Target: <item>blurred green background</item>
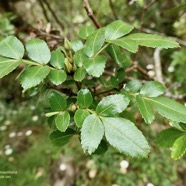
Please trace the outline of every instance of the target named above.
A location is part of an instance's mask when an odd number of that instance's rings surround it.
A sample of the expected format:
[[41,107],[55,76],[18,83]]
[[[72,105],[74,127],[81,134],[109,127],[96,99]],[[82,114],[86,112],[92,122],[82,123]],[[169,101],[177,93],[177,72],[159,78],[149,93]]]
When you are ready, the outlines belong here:
[[[34,91],[27,94],[22,94],[20,85],[16,80],[17,75],[21,71],[21,67],[10,75],[0,80],[0,171],[17,171],[17,174],[13,175],[9,178],[3,179],[0,173],[0,186],[107,186],[186,186],[186,164],[185,157],[177,161],[173,161],[170,157],[170,151],[165,149],[159,149],[154,142],[156,134],[163,129],[169,126],[169,123],[161,118],[157,117],[155,122],[151,125],[145,124],[138,114],[134,111],[139,128],[143,131],[151,146],[152,151],[147,159],[132,159],[118,153],[113,149],[110,148],[105,154],[100,155],[85,156],[82,151],[79,140],[74,137],[69,144],[61,148],[52,145],[48,137],[50,129],[45,118],[44,109],[47,103],[44,97],[40,96],[34,97]],[[168,1],[162,0],[150,1],[136,0],[89,0],[90,4],[95,15],[100,24],[103,26],[114,20],[119,19],[134,25],[136,29],[144,32],[161,34],[172,38],[180,43],[181,48],[172,50],[162,50],[160,55],[161,59],[162,71],[165,84],[169,91],[170,96],[183,103],[186,103],[186,75],[185,71],[186,65],[186,5],[185,0],[172,0]],[[52,0],[7,0],[5,1],[0,1],[0,39],[12,34],[16,35],[24,42],[32,37],[38,37],[46,40],[51,49],[63,43],[64,36],[73,39],[77,38],[78,29],[83,25],[93,25],[84,8],[84,2],[81,0],[70,0],[66,1]],[[139,53],[137,59],[148,72],[150,76],[155,77],[154,62],[153,58],[154,50],[141,48]],[[134,61],[136,56],[130,55],[130,59]],[[145,5],[150,5],[146,10]],[[133,75],[138,78],[138,74]]]

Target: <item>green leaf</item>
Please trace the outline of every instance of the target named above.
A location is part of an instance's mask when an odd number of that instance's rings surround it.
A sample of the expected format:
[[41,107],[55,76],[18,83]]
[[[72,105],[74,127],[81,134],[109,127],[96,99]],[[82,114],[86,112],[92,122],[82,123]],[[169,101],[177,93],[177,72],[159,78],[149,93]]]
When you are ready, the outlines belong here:
[[36,38],[29,40],[26,44],[26,50],[28,54],[29,58],[41,64],[46,64],[50,61],[51,55],[50,50],[47,45],[46,42],[40,39]]
[[83,44],[81,40],[77,39],[76,39],[72,41],[71,42],[71,43],[73,51],[75,51],[75,52],[83,48]]
[[156,137],[156,141],[157,145],[163,148],[171,148],[176,140],[177,139],[183,135],[184,135],[184,132],[179,130],[175,128],[169,128],[165,130],[164,130],[157,135]]
[[95,28],[91,26],[87,26],[85,27],[81,27],[79,31],[79,35],[78,33],[79,37],[81,37],[83,39],[85,39],[95,31]]
[[66,111],[63,112],[57,115],[57,117],[55,119],[55,124],[58,130],[62,132],[65,132],[69,125],[70,121],[70,116],[68,112]]
[[74,80],[80,82],[85,78],[86,74],[86,69],[85,71],[84,67],[81,67],[77,69],[74,74]]
[[98,77],[101,76],[104,71],[105,66],[106,64],[106,60],[105,56],[101,55],[99,56],[97,56],[94,58],[87,59],[84,64],[84,66],[88,74],[94,76],[94,77]]
[[96,150],[102,139],[104,134],[104,127],[99,117],[94,114],[93,114],[91,115],[90,115],[84,120],[81,132],[81,141],[82,147],[84,151],[85,152],[89,152],[87,153],[91,154]]
[[151,81],[147,82],[141,87],[140,94],[144,95],[148,97],[156,97],[163,94],[165,92],[165,88],[160,82],[154,81]]
[[63,146],[68,143],[70,139],[75,133],[75,131],[71,129],[67,129],[66,132],[61,132],[57,130],[50,133],[50,137],[49,135],[51,141],[54,145],[61,146]]
[[21,79],[20,77],[21,84],[24,90],[26,90],[30,88],[34,87],[42,82],[46,77],[49,73],[50,72],[50,68],[47,66],[36,66],[32,67],[28,67],[21,75]]
[[130,66],[131,63],[127,57],[121,53],[120,47],[116,45],[109,45],[106,49],[107,52],[114,61],[118,66],[125,69]]
[[61,84],[66,80],[67,76],[66,72],[63,70],[54,70],[52,69],[49,74],[49,76],[48,76],[51,82],[56,85],[60,85]]
[[132,31],[134,27],[133,26],[123,22],[124,21],[118,20],[116,21],[115,21],[110,24],[106,27],[105,34],[105,38],[108,40],[113,40],[121,37],[127,34],[131,31]]
[[55,91],[51,91],[48,95],[50,106],[51,107],[53,111],[62,111],[66,109],[67,108],[67,104],[66,100],[63,95],[62,96],[59,92]]
[[112,43],[121,47],[129,51],[129,52],[136,53],[138,49],[138,46],[136,42],[131,39],[130,39],[126,37],[123,38],[114,40],[108,42],[111,43]]
[[88,111],[84,109],[79,109],[75,112],[74,119],[75,122],[78,127],[82,127],[82,125],[86,117],[88,117],[90,115]]
[[186,123],[186,107],[175,101],[165,97],[158,97],[156,98],[144,98],[146,99],[153,103],[155,108],[156,108],[160,115],[174,121],[179,122]]
[[7,37],[0,42],[0,55],[2,55],[2,56],[11,58],[15,59],[19,59],[23,57],[24,53],[24,47],[20,40],[19,40],[14,36],[9,36]]
[[61,69],[64,68],[64,56],[60,51],[56,50],[57,51],[52,51],[51,54],[50,64],[55,68],[57,69]]
[[177,139],[174,143],[172,148],[171,157],[175,160],[179,159],[180,158],[185,154],[186,150],[186,134],[182,136]]
[[108,145],[106,141],[105,140],[101,140],[101,142],[96,150],[93,154],[95,154],[100,155],[105,153],[108,149]]
[[79,67],[82,67],[85,61],[88,59],[86,55],[84,53],[82,48],[81,50],[77,51],[74,56],[74,60],[75,64]]
[[5,58],[0,56],[0,78],[5,77],[3,76],[7,75],[19,66],[22,61],[20,60],[16,60]]
[[110,144],[120,152],[124,153],[133,157],[146,157],[148,154],[150,150],[150,148],[145,138],[142,134],[141,131],[139,131],[133,123],[123,118],[103,117],[101,118],[105,128],[105,135],[107,140]]
[[126,85],[124,89],[131,92],[131,93],[135,93],[139,92],[142,86],[142,83],[138,80],[134,79],[130,81],[129,81]]
[[136,97],[136,102],[139,110],[142,116],[146,123],[151,124],[154,119],[155,119],[155,115],[151,104],[148,100],[144,99],[142,96],[138,95]]
[[91,105],[93,101],[91,93],[88,89],[81,89],[78,93],[77,95],[77,99],[79,107],[82,108],[87,108]]
[[119,94],[115,94],[117,95],[111,95],[106,97],[101,100],[97,106],[96,111],[99,115],[106,116],[115,116],[120,113],[126,109],[129,103],[129,99],[123,95]]
[[167,49],[168,48],[172,48],[179,47],[179,44],[175,41],[171,39],[158,35],[152,34],[137,33],[135,34],[131,34],[125,37],[127,39],[129,39],[136,42],[137,45],[145,46],[147,47],[151,47],[156,48],[154,47],[159,47]]
[[104,29],[102,28],[100,29],[99,29],[95,32],[89,36],[85,44],[84,49],[85,54],[89,57],[93,57],[99,50],[103,45],[105,40],[104,31]]

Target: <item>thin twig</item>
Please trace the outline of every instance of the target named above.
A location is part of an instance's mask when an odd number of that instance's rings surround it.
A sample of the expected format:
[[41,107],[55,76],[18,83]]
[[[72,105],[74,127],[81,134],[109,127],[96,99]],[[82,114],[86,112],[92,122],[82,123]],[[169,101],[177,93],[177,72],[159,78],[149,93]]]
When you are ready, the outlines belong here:
[[39,0],[39,3],[42,9],[43,14],[47,22],[50,22],[50,20],[47,14],[47,12],[44,5],[42,0]]
[[113,15],[115,19],[119,19],[118,18],[117,14],[114,8],[114,4],[113,4],[112,0],[109,0],[109,4],[112,11]]
[[89,2],[88,0],[84,0],[84,7],[87,13],[87,14],[93,22],[96,27],[96,28],[100,28],[101,26],[99,22],[97,20],[93,12]]
[[50,11],[55,20],[61,28],[63,30],[64,30],[64,26],[58,18],[57,16],[51,7],[47,0],[43,0],[43,1],[46,5]]

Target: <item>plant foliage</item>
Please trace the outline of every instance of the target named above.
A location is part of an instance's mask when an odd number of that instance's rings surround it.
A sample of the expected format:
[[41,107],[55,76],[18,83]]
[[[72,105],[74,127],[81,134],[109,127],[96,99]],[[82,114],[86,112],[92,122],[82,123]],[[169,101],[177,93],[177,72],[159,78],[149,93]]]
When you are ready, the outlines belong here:
[[[20,81],[24,91],[31,90],[36,87],[43,87],[42,91],[49,101],[50,108],[46,116],[50,118],[50,123],[54,131],[50,133],[50,138],[53,143],[57,145],[62,146],[69,142],[70,138],[74,135],[80,135],[81,144],[84,152],[90,154],[97,153],[96,149],[105,149],[109,145],[124,154],[134,157],[147,157],[150,150],[147,140],[133,122],[129,121],[126,114],[136,105],[145,122],[151,124],[155,118],[155,111],[172,122],[176,122],[181,126],[185,125],[186,121],[186,107],[175,101],[163,96],[166,89],[160,82],[154,81],[148,81],[144,83],[138,80],[133,80],[129,81],[125,79],[125,71],[131,64],[129,59],[123,54],[123,50],[136,53],[140,46],[152,47],[171,48],[179,47],[178,43],[168,38],[152,34],[137,33],[129,34],[135,27],[120,20],[117,20],[105,27],[96,30],[92,27],[82,27],[79,32],[80,39],[76,39],[71,42],[65,39],[64,47],[60,47],[56,50],[51,51],[45,41],[36,38],[29,40],[26,44],[25,50],[20,40],[13,36],[8,36],[0,42],[0,76],[1,78],[10,73],[22,63],[26,66],[19,76]],[[186,135],[184,127],[167,129],[159,134],[157,138],[157,142],[160,146],[165,147],[172,148],[172,158],[177,159],[181,157],[186,151]],[[109,60],[112,60],[116,73],[110,77],[110,81],[106,81],[104,76]],[[97,82],[101,83],[103,92],[98,89],[99,84]],[[29,59],[22,58],[26,52]],[[107,96],[100,96],[105,93],[108,93]]]

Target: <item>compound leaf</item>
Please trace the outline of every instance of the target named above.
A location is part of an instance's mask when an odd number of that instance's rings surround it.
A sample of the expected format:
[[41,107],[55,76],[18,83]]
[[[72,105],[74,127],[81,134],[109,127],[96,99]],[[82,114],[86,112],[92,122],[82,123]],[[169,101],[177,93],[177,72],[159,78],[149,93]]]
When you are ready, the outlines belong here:
[[48,76],[51,82],[56,85],[60,85],[61,84],[66,80],[67,76],[66,72],[63,70],[54,70],[52,69],[49,74],[49,76]]
[[92,34],[95,30],[96,29],[92,26],[87,26],[85,27],[81,27],[79,31],[79,35],[78,33],[79,37],[81,37],[83,39],[85,39]]
[[106,97],[101,100],[97,106],[96,111],[99,115],[106,116],[114,116],[120,113],[124,110],[125,110],[129,103],[129,99],[123,95],[119,94],[115,95],[111,95]]
[[75,133],[75,131],[71,129],[67,129],[65,132],[61,132],[57,130],[50,133],[50,137],[49,135],[51,141],[54,145],[61,146],[63,146],[68,143],[70,139]]
[[165,130],[164,130],[157,135],[156,137],[156,141],[157,145],[163,148],[171,148],[176,140],[177,139],[183,135],[184,135],[184,132],[175,128],[169,128]]
[[58,130],[62,132],[65,132],[69,125],[70,120],[70,116],[68,112],[66,111],[65,111],[61,113],[56,116],[55,120],[55,124]]
[[42,40],[37,38],[36,38],[29,40],[26,44],[26,50],[30,59],[32,59],[32,60],[37,62],[41,64],[46,64],[50,61],[51,55],[50,50],[45,41]]
[[57,69],[61,69],[64,68],[64,56],[60,51],[56,50],[57,51],[52,51],[51,54],[50,64],[55,68]]
[[30,88],[34,87],[42,82],[46,77],[49,73],[50,72],[50,68],[47,66],[36,66],[32,67],[28,67],[22,74],[20,79],[21,83],[22,86],[24,90],[26,90]]
[[77,69],[74,74],[74,80],[80,82],[85,78],[86,74],[86,69],[85,71],[84,67],[81,67]]
[[105,128],[105,135],[108,142],[120,152],[124,153],[133,157],[146,157],[148,154],[150,150],[150,148],[145,138],[142,134],[141,131],[139,131],[133,123],[123,118],[103,117],[101,118]]
[[63,95],[62,96],[59,92],[55,91],[51,91],[51,93],[50,91],[48,95],[50,106],[51,107],[53,111],[62,111],[66,109],[67,108],[67,104],[66,100]]
[[127,39],[129,39],[136,42],[137,45],[145,46],[147,47],[151,47],[156,48],[154,47],[159,47],[167,49],[168,48],[172,48],[179,47],[179,44],[175,41],[171,39],[158,35],[154,34],[137,33],[135,34],[131,34],[125,37]]
[[5,58],[0,56],[0,78],[1,78],[8,74],[18,67],[20,65],[21,61],[22,60],[17,60]]
[[102,28],[100,29],[99,29],[88,37],[84,47],[84,51],[87,56],[89,57],[93,57],[103,45],[105,40],[104,31],[104,29]]
[[81,141],[82,147],[84,151],[85,152],[89,152],[87,153],[92,154],[98,147],[103,137],[104,133],[104,127],[99,117],[94,114],[93,114],[91,115],[90,115],[84,120],[81,132]]
[[23,57],[24,53],[24,47],[20,40],[19,40],[14,36],[9,36],[7,37],[0,42],[0,55],[2,55],[2,56],[11,58],[15,59],[19,59]]
[[90,58],[85,61],[84,66],[88,74],[94,76],[94,77],[98,77],[101,76],[104,71],[105,66],[106,62],[106,60],[105,56],[101,55],[99,56],[94,57],[96,58]]
[[180,158],[185,154],[186,150],[186,134],[182,136],[177,139],[176,140],[173,145],[171,155],[172,158],[176,160]]
[[163,94],[165,92],[165,88],[160,82],[156,81],[151,81],[147,82],[141,87],[140,94],[144,95],[148,97],[156,97]]
[[116,21],[115,21],[110,24],[106,27],[105,34],[105,38],[108,40],[113,40],[121,37],[129,33],[134,28],[133,26],[123,22],[124,21],[118,20]]
[[91,105],[93,101],[91,93],[88,89],[81,89],[78,93],[77,95],[77,99],[79,107],[82,108],[87,108]]
[[179,103],[175,101],[165,97],[150,98],[146,98],[145,96],[145,100],[146,99],[153,103],[154,107],[156,108],[160,115],[174,121],[179,122],[186,123],[186,107]]
[[142,97],[143,96],[137,95],[136,98],[136,102],[139,110],[142,116],[146,123],[151,124],[155,117],[154,110],[153,112],[152,104],[147,100]]
[[82,125],[86,117],[88,117],[90,115],[88,111],[84,109],[79,108],[79,109],[75,112],[74,119],[75,122],[78,127],[82,127]]

